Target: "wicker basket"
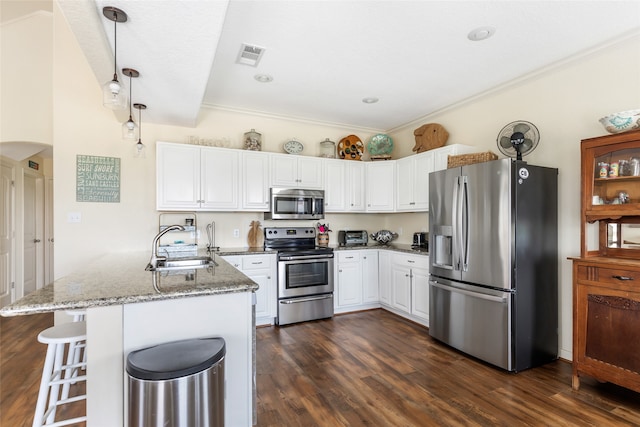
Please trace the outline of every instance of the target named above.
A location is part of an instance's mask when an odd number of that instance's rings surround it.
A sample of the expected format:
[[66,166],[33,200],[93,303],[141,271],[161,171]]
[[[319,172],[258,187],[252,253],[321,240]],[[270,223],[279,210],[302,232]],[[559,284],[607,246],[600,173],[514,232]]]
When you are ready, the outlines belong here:
[[498,156],[494,153],[490,151],[485,152],[465,154],[459,155],[448,155],[448,161],[447,168],[459,167],[461,166],[490,161],[498,159]]

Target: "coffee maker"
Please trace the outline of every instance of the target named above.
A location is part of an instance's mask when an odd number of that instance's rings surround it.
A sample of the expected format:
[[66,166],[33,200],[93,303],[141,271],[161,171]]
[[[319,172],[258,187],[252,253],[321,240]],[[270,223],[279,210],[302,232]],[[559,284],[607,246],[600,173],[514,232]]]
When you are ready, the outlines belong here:
[[413,249],[428,250],[428,233],[426,232],[417,232],[413,234],[413,240],[412,247]]

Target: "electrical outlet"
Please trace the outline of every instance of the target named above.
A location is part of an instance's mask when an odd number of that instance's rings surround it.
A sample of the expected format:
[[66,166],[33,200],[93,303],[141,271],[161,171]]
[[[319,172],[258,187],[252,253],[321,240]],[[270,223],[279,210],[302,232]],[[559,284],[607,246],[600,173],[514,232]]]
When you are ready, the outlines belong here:
[[234,229],[233,231],[233,235],[235,238],[239,238],[240,234],[239,229]]

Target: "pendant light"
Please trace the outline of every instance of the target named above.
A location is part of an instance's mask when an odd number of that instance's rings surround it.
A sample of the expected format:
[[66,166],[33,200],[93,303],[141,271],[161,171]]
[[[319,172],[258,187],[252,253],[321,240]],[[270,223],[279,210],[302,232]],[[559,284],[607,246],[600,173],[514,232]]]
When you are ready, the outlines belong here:
[[114,72],[112,80],[105,83],[102,88],[103,92],[103,105],[108,108],[117,110],[126,108],[126,97],[121,84],[118,80],[117,69],[117,22],[127,22],[127,14],[123,11],[114,7],[108,6],[103,8],[103,15],[108,19],[114,22]]
[[135,78],[139,77],[139,73],[137,70],[129,68],[122,69],[123,74],[129,76],[130,80],[129,85],[129,119],[122,124],[122,137],[123,139],[135,141],[138,136],[138,126],[132,118],[132,78]]
[[141,118],[141,111],[147,108],[146,104],[135,103],[133,107],[139,110],[139,117],[138,122],[139,124],[138,141],[135,147],[136,149],[135,153],[135,157],[145,158],[145,147],[141,140],[141,127],[142,123]]

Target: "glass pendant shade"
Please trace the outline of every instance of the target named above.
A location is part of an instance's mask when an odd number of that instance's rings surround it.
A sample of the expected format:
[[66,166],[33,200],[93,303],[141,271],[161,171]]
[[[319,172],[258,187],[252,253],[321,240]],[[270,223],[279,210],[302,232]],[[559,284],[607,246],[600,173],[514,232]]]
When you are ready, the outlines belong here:
[[138,135],[138,139],[137,143],[135,147],[134,157],[139,158],[145,158],[145,147],[141,140],[141,124],[142,126],[141,114],[142,110],[146,109],[147,107],[145,104],[135,103],[134,108],[138,109],[139,121],[140,125]]
[[122,137],[123,139],[135,141],[138,137],[138,126],[133,120],[130,115],[128,120],[122,124]]
[[115,110],[125,109],[127,105],[127,99],[126,94],[117,78],[117,75],[114,74],[114,78],[103,85],[103,105],[108,108]]

